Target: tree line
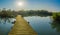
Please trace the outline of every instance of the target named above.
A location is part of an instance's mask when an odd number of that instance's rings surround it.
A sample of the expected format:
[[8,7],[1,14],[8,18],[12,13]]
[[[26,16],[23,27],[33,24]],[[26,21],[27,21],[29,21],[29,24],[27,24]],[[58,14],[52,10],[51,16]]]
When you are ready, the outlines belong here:
[[17,15],[28,16],[52,16],[52,12],[48,12],[47,10],[25,10],[27,11],[21,10],[17,11],[9,9],[7,11],[4,7],[1,11],[0,9],[0,17],[15,17]]

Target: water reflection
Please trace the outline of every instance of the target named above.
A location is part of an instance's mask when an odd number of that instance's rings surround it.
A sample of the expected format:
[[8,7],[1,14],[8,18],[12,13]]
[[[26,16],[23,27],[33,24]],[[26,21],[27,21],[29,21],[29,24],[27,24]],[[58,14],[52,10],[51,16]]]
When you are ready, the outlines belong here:
[[54,20],[51,24],[51,25],[54,30],[55,28],[57,32],[60,32],[60,23],[55,21]]
[[17,19],[11,18],[0,18],[0,35],[8,35],[8,34],[13,26],[14,24],[11,23],[13,22]]
[[55,25],[52,23],[51,17],[50,19],[50,16],[46,17],[34,16],[30,16],[28,17],[24,17],[26,21],[27,20],[29,22],[31,23],[29,23],[34,30],[39,34],[37,35],[60,35],[60,32],[56,32],[56,30],[54,29],[52,29],[51,25]]
[[12,18],[0,18],[0,24],[12,23],[12,25],[15,20],[16,22],[16,19]]
[[[53,21],[53,23],[48,15],[48,17],[33,16],[28,16],[30,17],[24,17],[25,20],[29,22],[29,26],[30,24],[31,26],[38,34],[39,35],[60,35],[60,24]],[[13,21],[17,19],[12,18],[4,19],[6,18],[2,19],[0,17],[0,35],[7,35],[11,29],[12,25],[13,26],[12,22],[15,22]],[[58,32],[56,32],[57,29]],[[4,23],[5,23],[5,24],[4,25]],[[52,30],[52,28],[53,28],[53,29]],[[56,29],[56,30],[55,31],[55,29]]]

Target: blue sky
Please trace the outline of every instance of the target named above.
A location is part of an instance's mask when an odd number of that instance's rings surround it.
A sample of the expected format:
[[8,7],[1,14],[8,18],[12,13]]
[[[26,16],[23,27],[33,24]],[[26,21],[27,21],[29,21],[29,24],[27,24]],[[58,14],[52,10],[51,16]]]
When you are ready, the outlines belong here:
[[[60,11],[60,0],[0,0],[0,9],[4,8],[9,9],[19,10],[20,9],[31,10],[31,9],[34,10],[40,10],[44,9],[42,10],[54,11]],[[24,5],[23,6],[19,6],[15,3],[17,2],[20,1],[18,2],[24,2]]]

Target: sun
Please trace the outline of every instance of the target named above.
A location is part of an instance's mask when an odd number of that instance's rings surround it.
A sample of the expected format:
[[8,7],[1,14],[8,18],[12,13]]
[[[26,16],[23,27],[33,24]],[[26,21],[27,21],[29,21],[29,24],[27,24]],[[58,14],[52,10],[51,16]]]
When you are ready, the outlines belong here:
[[19,6],[23,6],[24,3],[22,2],[18,2],[17,5]]

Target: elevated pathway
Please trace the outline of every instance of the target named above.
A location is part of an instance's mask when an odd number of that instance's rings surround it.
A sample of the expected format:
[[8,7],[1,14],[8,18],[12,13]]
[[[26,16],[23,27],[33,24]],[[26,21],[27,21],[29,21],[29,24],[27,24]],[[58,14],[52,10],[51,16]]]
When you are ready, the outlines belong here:
[[10,31],[8,35],[37,35],[37,34],[28,23],[21,15],[19,15],[16,17],[16,21],[11,31]]

